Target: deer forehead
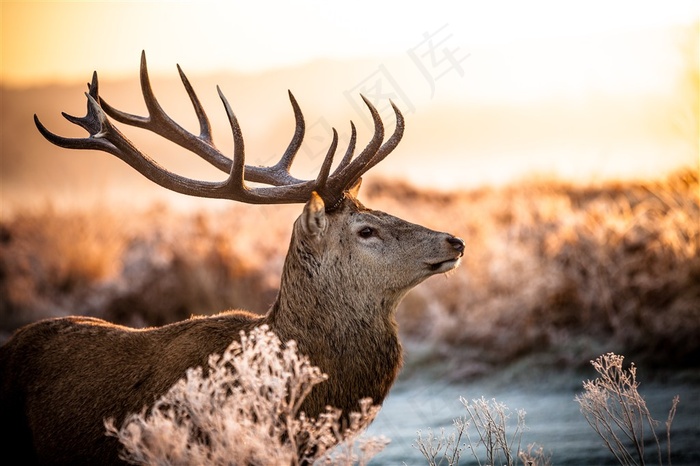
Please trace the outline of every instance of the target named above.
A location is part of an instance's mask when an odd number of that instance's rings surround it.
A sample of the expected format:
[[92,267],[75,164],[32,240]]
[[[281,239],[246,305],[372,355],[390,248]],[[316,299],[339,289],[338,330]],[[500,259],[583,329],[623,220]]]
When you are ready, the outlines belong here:
[[377,228],[390,228],[397,227],[409,224],[405,221],[386,213],[379,211],[366,209],[353,212],[347,217],[346,224],[351,227],[371,226]]

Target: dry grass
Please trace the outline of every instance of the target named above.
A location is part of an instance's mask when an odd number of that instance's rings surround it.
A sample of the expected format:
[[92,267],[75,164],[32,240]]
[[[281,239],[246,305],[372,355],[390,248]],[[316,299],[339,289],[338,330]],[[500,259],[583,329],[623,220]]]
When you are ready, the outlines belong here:
[[[624,466],[640,466],[649,463],[671,465],[672,452],[671,443],[671,428],[680,399],[677,395],[673,398],[665,426],[665,449],[657,433],[658,421],[654,420],[643,398],[638,391],[639,383],[636,377],[636,367],[633,363],[627,369],[623,368],[624,357],[613,353],[606,353],[590,362],[600,377],[583,382],[584,392],[573,399],[579,404],[581,412],[590,426],[603,441],[602,445],[610,451],[618,463]],[[430,466],[445,464],[449,466],[458,466],[463,452],[467,449],[478,464],[515,466],[519,461],[525,466],[552,465],[552,458],[545,454],[543,447],[531,443],[526,450],[521,448],[522,435],[525,428],[525,411],[518,410],[516,426],[508,425],[513,413],[507,406],[493,399],[489,401],[483,398],[470,401],[459,399],[468,414],[454,419],[452,433],[448,434],[442,428],[439,436],[429,429],[426,437],[420,430],[413,446],[421,452]]]
[[[641,183],[613,183],[588,188],[548,182],[525,183],[500,190],[486,190],[441,197],[418,195],[407,202],[417,222],[428,224],[450,223],[450,230],[466,238],[467,250],[462,267],[449,279],[435,280],[413,291],[404,302],[401,326],[411,337],[442,343],[444,355],[475,362],[462,370],[466,374],[488,370],[489,366],[507,363],[524,355],[547,351],[556,355],[552,363],[582,365],[600,353],[600,347],[623,351],[640,361],[662,365],[696,365],[700,351],[696,337],[700,328],[700,220],[698,173],[689,169],[663,180]],[[395,203],[391,211],[401,211],[401,204]]]
[[[636,378],[636,368],[633,363],[627,370],[623,368],[624,357],[613,353],[609,353],[590,361],[600,377],[583,382],[584,393],[575,398],[587,422],[602,439],[604,444],[620,464],[626,466],[647,464],[646,462],[671,465],[671,427],[680,398],[676,396],[673,400],[666,423],[666,446],[664,454],[657,432],[658,421],[654,420],[643,398],[638,391],[639,383]],[[652,454],[645,450],[645,445],[654,446]]]
[[444,463],[448,466],[458,466],[463,452],[467,449],[478,465],[493,465],[516,466],[519,458],[526,466],[545,466],[550,464],[549,458],[545,456],[543,448],[531,444],[527,450],[523,450],[521,442],[525,424],[525,411],[521,410],[516,411],[517,419],[514,427],[508,424],[513,414],[509,407],[493,399],[488,401],[484,397],[470,401],[460,397],[460,401],[468,414],[453,420],[453,433],[446,435],[443,429],[438,437],[430,429],[425,439],[420,430],[413,446],[421,452],[430,466],[437,466]]
[[0,286],[2,290],[2,328],[4,332],[43,317],[65,313],[64,302],[72,297],[90,299],[86,292],[89,286],[115,279],[118,273],[118,263],[123,253],[126,239],[124,232],[110,214],[103,211],[88,212],[60,213],[47,206],[40,214],[21,214],[0,226],[1,231]]
[[[240,307],[263,313],[274,299],[284,252],[288,242],[285,229],[291,227],[292,217],[286,223],[253,211],[247,206],[234,206],[225,212],[211,212],[199,214],[173,212],[160,204],[145,211],[128,212],[122,209],[59,210],[49,207],[16,215],[1,224],[0,259],[0,332],[4,340],[13,329],[41,318],[74,314],[95,316],[133,326],[161,325],[197,314],[213,313],[233,307]],[[259,236],[260,227],[267,233]]]
[[[474,375],[533,353],[548,353],[553,364],[583,365],[603,351],[616,351],[634,357],[639,363],[696,366],[700,351],[700,228],[698,174],[688,169],[662,180],[605,184],[581,187],[552,182],[528,182],[508,187],[446,194],[424,191],[396,183],[369,183],[362,196],[366,204],[429,227],[449,231],[464,238],[468,246],[463,265],[448,278],[436,276],[409,293],[398,314],[404,338],[427,342],[441,357],[453,359],[454,377]],[[237,306],[263,313],[274,299],[293,219],[299,214],[299,206],[232,206],[224,210],[193,213],[168,211],[154,206],[151,210],[130,212],[122,210],[62,211],[49,208],[4,219],[0,227],[0,329],[3,338],[20,325],[47,316],[73,314],[92,315],[135,326],[155,325]]]

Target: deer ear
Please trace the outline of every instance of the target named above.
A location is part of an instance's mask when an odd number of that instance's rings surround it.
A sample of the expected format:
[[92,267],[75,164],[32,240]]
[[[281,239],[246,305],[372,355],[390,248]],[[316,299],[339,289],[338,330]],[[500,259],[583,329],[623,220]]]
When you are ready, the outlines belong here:
[[325,210],[325,205],[322,199],[316,192],[312,192],[310,200],[306,203],[302,215],[301,223],[304,230],[308,235],[319,236],[326,230],[327,224],[327,220]]
[[356,199],[357,198],[362,181],[362,178],[358,178],[358,179],[347,191],[347,192],[351,197]]

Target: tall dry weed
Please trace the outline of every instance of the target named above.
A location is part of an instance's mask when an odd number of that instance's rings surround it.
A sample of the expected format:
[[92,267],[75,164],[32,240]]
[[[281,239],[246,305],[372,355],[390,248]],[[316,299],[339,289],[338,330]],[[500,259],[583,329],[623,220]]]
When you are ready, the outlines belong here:
[[[623,368],[624,357],[613,353],[607,353],[590,362],[600,377],[583,382],[584,393],[576,396],[575,400],[579,403],[581,411],[588,423],[601,438],[605,446],[621,465],[644,465],[648,461],[655,464],[671,464],[671,428],[679,400],[677,395],[673,400],[665,426],[666,449],[662,449],[661,442],[656,431],[658,423],[652,416],[643,398],[638,391],[639,383],[636,378],[636,368],[633,363],[628,369]],[[651,445],[654,451],[650,454],[644,447]]]
[[528,466],[547,466],[551,464],[550,458],[544,452],[543,448],[533,444],[523,450],[521,442],[525,426],[525,411],[519,410],[515,413],[517,418],[515,426],[508,425],[514,413],[504,404],[493,399],[487,401],[484,397],[470,401],[460,397],[460,401],[466,411],[465,415],[453,419],[452,433],[446,434],[443,428],[437,436],[430,428],[425,436],[419,430],[413,447],[421,452],[429,466],[436,466],[444,464],[448,466],[459,466],[463,452],[467,449],[478,465],[494,465],[515,466],[519,461]]

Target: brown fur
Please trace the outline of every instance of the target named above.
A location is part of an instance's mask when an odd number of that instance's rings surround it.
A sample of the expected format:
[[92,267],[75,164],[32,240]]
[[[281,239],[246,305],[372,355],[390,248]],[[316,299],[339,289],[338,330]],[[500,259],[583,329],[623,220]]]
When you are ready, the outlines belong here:
[[314,388],[301,409],[314,417],[330,404],[347,412],[358,409],[358,400],[368,397],[381,404],[400,370],[402,355],[395,318],[396,306],[408,290],[429,276],[454,268],[463,252],[463,242],[449,234],[432,231],[381,212],[366,209],[350,194],[333,212],[326,212],[322,199],[314,194],[295,224],[276,302],[264,317],[241,311],[231,311],[210,317],[194,318],[162,327],[137,330],[86,317],[71,317],[45,320],[23,327],[0,350],[0,419],[4,427],[0,449],[7,455],[15,454],[25,464],[120,464],[118,440],[105,436],[104,419],[114,417],[119,424],[129,412],[138,412],[164,394],[191,367],[205,365],[210,353],[221,353],[242,332],[266,323],[284,341],[297,340],[299,351],[330,376],[328,380]]

